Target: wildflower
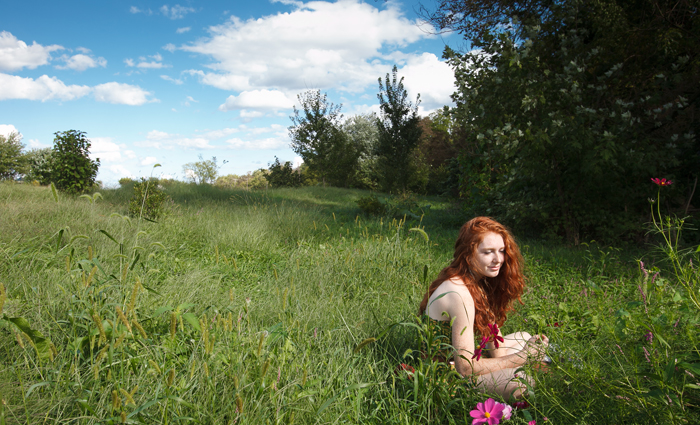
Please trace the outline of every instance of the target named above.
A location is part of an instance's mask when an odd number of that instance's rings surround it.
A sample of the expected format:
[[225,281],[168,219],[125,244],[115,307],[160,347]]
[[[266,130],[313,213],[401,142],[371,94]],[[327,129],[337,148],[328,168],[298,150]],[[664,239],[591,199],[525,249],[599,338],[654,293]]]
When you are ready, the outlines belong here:
[[498,404],[502,404],[500,405],[503,406],[503,414],[502,419],[505,420],[510,420],[512,413],[513,409],[510,405],[501,403]]
[[411,366],[407,364],[403,363],[402,363],[398,365],[394,371],[395,374],[397,375],[403,371],[407,373],[409,379],[413,379],[413,374],[415,373],[415,369]]
[[657,185],[660,186],[667,186],[672,184],[673,182],[664,178],[658,179],[660,178],[651,178],[651,181]]
[[647,362],[650,363],[650,355],[646,348],[647,347],[642,347],[644,352],[645,357]]
[[503,405],[494,401],[491,397],[483,403],[477,403],[476,409],[472,410],[469,414],[474,418],[472,425],[486,424],[491,425],[499,424],[500,420],[503,416]]
[[536,421],[534,420],[530,421],[529,420],[528,425],[536,425]]
[[513,403],[513,407],[516,409],[524,409],[529,407],[529,403],[526,401],[518,401]]
[[477,346],[473,356],[472,357],[473,360],[475,357],[478,362],[482,355],[482,351],[489,340],[489,336],[484,336],[481,341],[481,343]]
[[648,331],[645,335],[647,342],[651,344],[653,340],[653,333],[650,331]]
[[496,349],[500,348],[499,347],[499,342],[504,342],[504,340],[499,334],[499,330],[498,326],[495,322],[494,324],[487,324],[491,332],[495,346]]

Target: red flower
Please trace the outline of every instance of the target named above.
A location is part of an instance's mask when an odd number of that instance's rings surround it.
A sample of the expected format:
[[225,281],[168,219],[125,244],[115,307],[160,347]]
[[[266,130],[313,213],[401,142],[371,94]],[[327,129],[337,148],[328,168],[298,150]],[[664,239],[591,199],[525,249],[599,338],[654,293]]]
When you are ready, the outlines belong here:
[[651,178],[651,181],[657,185],[660,186],[667,186],[672,184],[674,183],[670,180],[665,179],[667,178],[660,178],[662,179],[656,178]]
[[499,342],[504,342],[504,340],[499,334],[499,330],[498,325],[494,323],[495,324],[487,324],[491,332],[495,346],[496,349],[500,348],[499,347]]
[[513,407],[517,409],[524,409],[529,407],[529,405],[527,401],[518,401],[513,403]]
[[478,362],[479,360],[482,355],[482,351],[483,349],[489,341],[490,337],[488,336],[484,336],[481,341],[481,343],[477,346],[473,356],[472,357],[473,360],[475,357]]
[[396,368],[394,372],[397,375],[403,371],[407,373],[409,379],[413,379],[413,374],[415,373],[415,369],[411,366],[407,364],[403,363],[400,363]]

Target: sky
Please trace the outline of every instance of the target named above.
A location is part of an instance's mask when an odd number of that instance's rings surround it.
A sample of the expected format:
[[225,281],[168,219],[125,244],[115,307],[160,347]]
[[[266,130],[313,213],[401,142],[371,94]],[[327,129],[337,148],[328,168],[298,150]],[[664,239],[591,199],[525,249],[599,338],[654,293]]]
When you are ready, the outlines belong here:
[[220,175],[239,174],[270,166],[275,157],[298,164],[302,161],[291,149],[288,131],[297,95],[307,90],[322,90],[333,104],[341,104],[344,117],[378,110],[378,80],[396,66],[412,101],[420,93],[422,116],[450,103],[455,81],[451,68],[440,58],[445,45],[458,44],[457,35],[435,35],[416,13],[420,2],[412,0],[396,1],[368,0],[306,1],[284,0],[182,2],[172,3],[141,1],[54,1],[16,0],[0,2],[0,135],[18,131],[27,150],[52,146],[56,131],[81,130],[91,142],[91,157],[101,159],[97,178],[107,186],[115,186],[120,178],[157,176],[185,180],[184,164],[216,156]]

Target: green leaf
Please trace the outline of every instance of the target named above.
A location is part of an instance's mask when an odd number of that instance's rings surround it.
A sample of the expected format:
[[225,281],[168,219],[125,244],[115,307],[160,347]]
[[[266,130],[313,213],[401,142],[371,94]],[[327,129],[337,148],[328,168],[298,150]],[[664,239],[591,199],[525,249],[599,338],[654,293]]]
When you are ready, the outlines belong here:
[[14,324],[16,327],[30,338],[36,348],[38,357],[43,360],[49,360],[52,356],[50,345],[50,341],[42,335],[39,331],[32,329],[28,321],[21,317],[15,317],[11,318],[3,314],[4,319]]
[[29,397],[33,391],[37,388],[45,386],[51,383],[49,382],[45,381],[33,385],[29,388],[25,396],[25,398],[29,398]]
[[412,232],[414,231],[419,233],[422,235],[426,242],[429,242],[429,237],[427,233],[422,229],[417,227],[415,227],[408,230]]
[[371,383],[357,383],[359,384],[354,384],[347,387],[343,389],[337,394],[324,402],[321,406],[317,411],[316,414],[319,415],[327,408],[341,395],[345,392],[348,391],[365,388],[375,384]]
[[192,313],[182,313],[182,318],[191,326],[197,331],[201,331],[201,329],[198,318]]
[[110,234],[106,231],[102,229],[97,230],[105,235],[116,244],[119,245],[119,242]]

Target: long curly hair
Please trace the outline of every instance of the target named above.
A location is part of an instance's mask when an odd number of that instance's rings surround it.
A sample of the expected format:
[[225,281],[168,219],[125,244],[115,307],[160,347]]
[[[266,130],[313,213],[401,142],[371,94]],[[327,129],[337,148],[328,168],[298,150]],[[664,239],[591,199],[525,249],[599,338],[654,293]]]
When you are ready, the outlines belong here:
[[[523,259],[519,249],[512,235],[505,226],[488,217],[476,217],[464,224],[461,228],[455,246],[454,257],[450,265],[444,268],[430,285],[419,307],[419,313],[424,314],[427,308],[429,299],[435,290],[445,281],[454,277],[459,277],[468,288],[474,301],[476,314],[474,325],[476,331],[482,336],[489,334],[488,323],[495,323],[502,326],[506,319],[506,315],[512,308],[513,301],[517,300],[521,302],[521,296],[524,290],[525,284],[523,273]],[[480,278],[479,274],[472,272],[477,270],[476,255],[478,245],[483,241],[485,234],[493,232],[500,235],[504,242],[504,261],[497,276],[493,278]]]

